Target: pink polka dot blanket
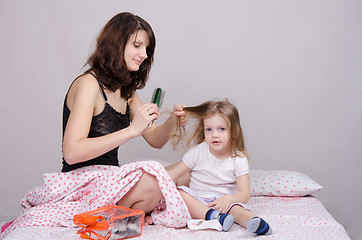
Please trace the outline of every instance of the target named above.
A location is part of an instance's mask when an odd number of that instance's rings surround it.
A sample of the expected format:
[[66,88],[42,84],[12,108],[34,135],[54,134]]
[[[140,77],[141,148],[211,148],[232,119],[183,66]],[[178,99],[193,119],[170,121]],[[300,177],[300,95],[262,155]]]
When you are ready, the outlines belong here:
[[144,172],[150,173],[156,177],[164,197],[151,215],[155,224],[160,224],[167,227],[184,227],[191,218],[187,208],[173,182],[162,165],[154,161],[141,161],[127,164],[120,167],[112,166],[91,166],[82,168],[66,173],[47,173],[43,175],[44,186],[38,187],[27,193],[21,202],[23,209],[22,214],[2,233],[1,238],[3,238],[14,229],[20,227],[35,226],[58,227],[75,227],[73,220],[74,215],[117,203],[138,181]]

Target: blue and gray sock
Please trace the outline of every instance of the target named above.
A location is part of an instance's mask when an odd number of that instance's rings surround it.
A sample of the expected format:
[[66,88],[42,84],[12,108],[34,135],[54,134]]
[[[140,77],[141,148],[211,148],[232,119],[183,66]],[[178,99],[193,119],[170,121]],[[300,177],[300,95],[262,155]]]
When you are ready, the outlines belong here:
[[246,227],[248,230],[259,235],[271,235],[272,233],[272,231],[269,225],[266,221],[261,218],[257,217],[255,217],[253,218],[247,222]]
[[206,213],[205,218],[205,220],[212,220],[216,219],[219,221],[223,228],[223,231],[229,231],[232,226],[234,222],[234,218],[232,215],[228,214],[221,213],[218,211],[213,209],[209,209]]

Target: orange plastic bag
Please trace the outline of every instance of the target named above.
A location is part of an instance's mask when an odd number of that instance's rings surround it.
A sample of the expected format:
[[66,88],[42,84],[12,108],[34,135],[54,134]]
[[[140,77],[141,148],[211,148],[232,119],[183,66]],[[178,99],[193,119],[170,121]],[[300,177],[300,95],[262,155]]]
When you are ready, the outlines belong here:
[[140,210],[135,210],[120,206],[111,205],[94,210],[81,214],[75,215],[73,220],[76,225],[82,228],[78,232],[81,238],[85,239],[89,239],[96,240],[94,239],[105,240],[113,240],[124,239],[133,237],[140,236],[142,232],[145,213]]

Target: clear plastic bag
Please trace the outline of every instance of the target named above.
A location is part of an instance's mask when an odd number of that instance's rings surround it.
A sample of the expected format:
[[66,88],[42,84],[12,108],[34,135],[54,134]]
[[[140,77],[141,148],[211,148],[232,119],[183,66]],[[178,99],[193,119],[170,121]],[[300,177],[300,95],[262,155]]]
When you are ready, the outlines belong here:
[[82,214],[74,215],[74,223],[81,228],[78,232],[81,236],[81,238],[86,239],[115,240],[129,238],[133,237],[140,236],[142,232],[145,213],[140,210],[133,210],[125,207],[112,205],[93,210]]

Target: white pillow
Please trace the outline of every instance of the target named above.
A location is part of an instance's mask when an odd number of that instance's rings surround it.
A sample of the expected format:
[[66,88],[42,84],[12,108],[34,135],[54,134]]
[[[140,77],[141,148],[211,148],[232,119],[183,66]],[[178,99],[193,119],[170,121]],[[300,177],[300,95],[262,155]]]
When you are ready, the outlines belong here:
[[304,196],[312,194],[318,191],[323,188],[323,187],[314,181],[304,174],[299,172],[283,170],[249,170],[250,186],[250,192],[251,196]]

